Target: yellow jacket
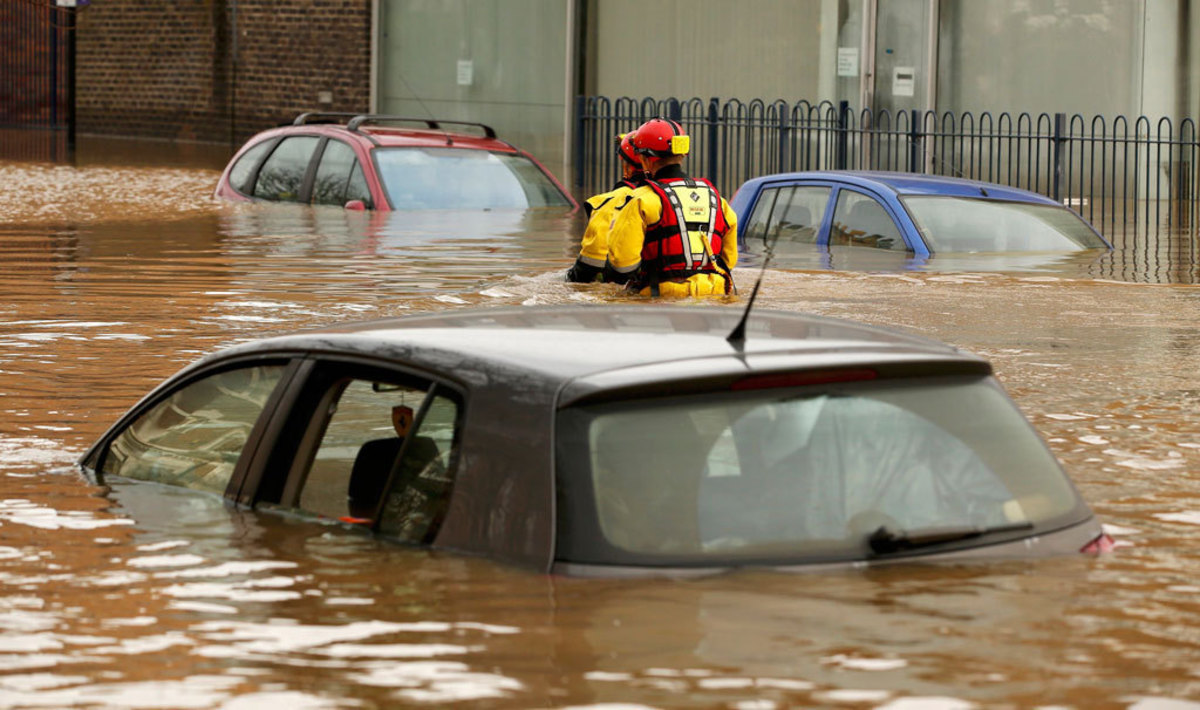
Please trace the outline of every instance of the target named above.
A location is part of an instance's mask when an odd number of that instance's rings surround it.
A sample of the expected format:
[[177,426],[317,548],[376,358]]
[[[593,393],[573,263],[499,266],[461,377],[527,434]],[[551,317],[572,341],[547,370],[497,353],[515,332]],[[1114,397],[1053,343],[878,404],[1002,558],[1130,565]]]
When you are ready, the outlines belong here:
[[[635,189],[617,216],[608,235],[607,269],[622,274],[633,274],[641,264],[645,234],[648,227],[657,223],[662,219],[663,202],[653,188],[644,185]],[[718,273],[701,273],[693,275],[682,281],[664,281],[658,284],[660,296],[673,297],[726,295],[725,277]],[[732,270],[737,264],[737,217],[725,198],[719,198],[720,208],[728,227],[723,239],[719,255],[728,269]],[[652,289],[648,287],[639,290],[642,295],[650,295]]]
[[636,186],[622,179],[613,190],[595,195],[585,201],[584,209],[589,216],[582,239],[580,253],[574,266],[568,272],[566,280],[576,282],[589,282],[601,279],[601,274],[606,262],[609,243],[609,233],[616,215],[630,198]]
[[609,234],[613,221],[620,210],[626,204],[635,189],[623,183],[614,190],[591,197],[586,201],[590,214],[582,240],[579,258],[589,265],[603,268],[608,254],[609,242]]

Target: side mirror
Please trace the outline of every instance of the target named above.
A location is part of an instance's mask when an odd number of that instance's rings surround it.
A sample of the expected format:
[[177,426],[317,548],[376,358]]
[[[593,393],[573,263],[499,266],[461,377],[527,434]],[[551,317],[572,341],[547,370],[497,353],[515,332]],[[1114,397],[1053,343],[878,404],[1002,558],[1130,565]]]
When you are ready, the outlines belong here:
[[344,208],[348,210],[363,211],[367,209],[364,201],[360,200],[350,200],[345,203]]

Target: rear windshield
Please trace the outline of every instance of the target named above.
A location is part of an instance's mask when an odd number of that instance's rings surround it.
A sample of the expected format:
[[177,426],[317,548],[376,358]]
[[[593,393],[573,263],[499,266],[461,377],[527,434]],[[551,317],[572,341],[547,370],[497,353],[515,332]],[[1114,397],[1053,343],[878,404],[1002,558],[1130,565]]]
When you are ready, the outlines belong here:
[[380,177],[393,209],[472,209],[570,206],[569,200],[541,168],[536,163],[521,155],[456,148],[381,148],[374,151]]
[[757,560],[769,564],[870,557],[868,539],[882,527],[896,534],[937,529],[1001,529],[1008,538],[980,534],[961,544],[984,544],[1074,522],[1087,516],[1086,507],[1040,438],[992,378],[955,377],[904,385],[873,383],[723,393],[588,406],[560,411],[557,450],[559,487],[559,560],[581,563],[715,565]]
[[1076,214],[1067,208],[1053,205],[953,197],[924,196],[901,199],[932,252],[1076,251],[1087,249],[1106,248],[1104,241]]

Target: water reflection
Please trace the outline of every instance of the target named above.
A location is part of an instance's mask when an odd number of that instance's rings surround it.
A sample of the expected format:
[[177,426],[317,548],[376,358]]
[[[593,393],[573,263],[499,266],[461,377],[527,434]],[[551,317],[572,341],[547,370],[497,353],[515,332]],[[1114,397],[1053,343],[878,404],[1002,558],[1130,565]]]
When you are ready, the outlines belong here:
[[71,167],[4,163],[0,193],[0,479],[0,705],[7,707],[380,707],[463,703],[482,706],[569,707],[607,703],[661,707],[967,707],[1181,707],[1200,692],[1200,551],[1200,423],[1193,414],[1200,401],[1200,307],[1188,241],[1164,237],[1153,253],[1122,248],[1097,264],[908,266],[810,262],[767,271],[760,307],[814,312],[923,333],[985,355],[1123,547],[1108,556],[979,566],[900,566],[869,571],[788,575],[757,571],[684,581],[551,579],[480,560],[399,547],[336,526],[228,508],[212,497],[146,484],[92,488],[65,465],[150,387],[200,355],[241,340],[340,320],[479,305],[625,300],[613,286],[563,284],[582,218],[552,212],[377,214],[283,205],[224,205],[210,200],[216,170],[153,160],[125,167],[115,159]]
[[[1068,277],[1084,277],[1106,271],[1104,264],[1112,261],[1112,254],[1107,250],[1087,250],[1072,252],[950,253],[920,256],[890,250],[838,245],[822,247],[794,245],[780,245],[772,257],[771,265],[775,268],[794,270],[829,270],[867,272],[891,272],[924,271],[940,273],[964,272],[1053,273]],[[749,267],[761,265],[762,254],[748,254],[741,265]]]

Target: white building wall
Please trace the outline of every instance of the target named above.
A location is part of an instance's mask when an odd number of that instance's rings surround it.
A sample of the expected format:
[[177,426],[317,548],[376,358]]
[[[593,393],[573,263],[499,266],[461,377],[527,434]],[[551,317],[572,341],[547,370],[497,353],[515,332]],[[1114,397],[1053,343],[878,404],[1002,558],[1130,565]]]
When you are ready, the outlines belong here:
[[563,134],[568,103],[565,88],[569,83],[570,64],[567,59],[569,0],[379,0],[376,106],[381,113],[481,122],[495,127],[500,137],[532,152],[562,180],[565,176]]
[[836,28],[823,28],[822,0],[732,2],[725,0],[591,0],[588,21],[594,23],[588,91],[604,96],[704,98],[786,100],[814,99],[819,95],[821,63],[821,36],[824,31],[836,32]]

